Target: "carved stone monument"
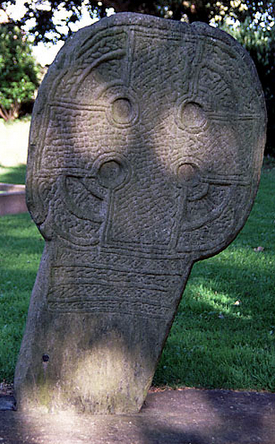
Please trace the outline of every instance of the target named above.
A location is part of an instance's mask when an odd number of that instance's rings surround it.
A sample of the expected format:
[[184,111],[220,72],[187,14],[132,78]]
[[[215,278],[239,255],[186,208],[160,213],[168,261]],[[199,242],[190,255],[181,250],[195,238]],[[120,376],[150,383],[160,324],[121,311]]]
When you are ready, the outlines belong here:
[[15,383],[17,399],[21,408],[73,409],[95,413],[131,413],[139,411],[144,401],[193,263],[221,251],[233,240],[244,224],[252,205],[258,185],[264,147],[266,118],[263,94],[254,66],[248,55],[236,41],[223,32],[200,23],[190,25],[143,15],[123,13],[105,19],[76,33],[60,51],[42,83],[34,109],[30,137],[27,178],[27,205],[46,243],[31,300],[26,329],[16,370]]

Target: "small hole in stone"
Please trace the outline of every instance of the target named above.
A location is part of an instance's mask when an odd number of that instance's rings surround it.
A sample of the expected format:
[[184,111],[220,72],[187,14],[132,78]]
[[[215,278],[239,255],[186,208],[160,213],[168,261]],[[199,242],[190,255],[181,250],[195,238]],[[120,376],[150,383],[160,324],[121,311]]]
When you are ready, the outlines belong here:
[[49,355],[45,354],[43,354],[42,357],[42,361],[44,362],[48,362],[50,358],[49,359]]

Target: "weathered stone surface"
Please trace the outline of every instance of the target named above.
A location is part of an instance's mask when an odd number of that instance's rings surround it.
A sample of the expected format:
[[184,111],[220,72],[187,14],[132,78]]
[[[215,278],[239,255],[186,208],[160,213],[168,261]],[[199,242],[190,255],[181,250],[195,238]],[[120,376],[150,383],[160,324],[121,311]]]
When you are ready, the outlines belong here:
[[16,398],[22,408],[73,409],[98,413],[132,413],[141,409],[193,263],[221,251],[232,241],[243,225],[250,211],[258,185],[265,138],[265,107],[262,91],[252,62],[240,45],[223,32],[199,23],[191,25],[134,14],[118,14],[80,31],[60,51],[43,82],[35,105],[30,138],[27,180],[27,201],[29,209],[46,242],[31,301],[27,324],[15,375]]

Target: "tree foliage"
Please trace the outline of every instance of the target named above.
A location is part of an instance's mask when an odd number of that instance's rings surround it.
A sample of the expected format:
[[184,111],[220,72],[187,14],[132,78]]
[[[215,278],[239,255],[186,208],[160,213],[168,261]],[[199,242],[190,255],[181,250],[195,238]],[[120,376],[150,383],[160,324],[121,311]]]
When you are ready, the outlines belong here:
[[264,91],[266,103],[268,119],[267,134],[267,140],[266,153],[275,156],[275,146],[274,142],[275,136],[275,27],[256,20],[253,22],[247,20],[236,27],[223,25],[223,29],[230,33],[234,37],[247,49],[255,63]]
[[38,86],[39,82],[38,78],[39,70],[31,53],[30,45],[25,35],[21,32],[19,28],[10,23],[0,25],[0,116],[6,120],[12,119],[18,117],[21,106],[32,99],[35,91]]
[[[83,7],[87,8],[91,16],[100,18],[104,17],[107,13],[108,8],[113,8],[115,12],[123,12],[127,11],[150,14],[161,17],[187,21],[191,23],[197,20],[208,23],[213,20],[222,24],[225,17],[231,17],[243,23],[248,18],[252,21],[256,14],[265,14],[267,19],[275,16],[275,0],[269,0],[169,0],[37,0],[39,1],[25,3],[26,8],[26,12],[19,24],[33,23],[30,31],[35,37],[35,42],[43,41],[47,42],[55,40],[65,39],[72,31],[72,25],[81,18]],[[60,11],[61,7],[67,11],[67,17],[63,17],[59,22],[59,24],[54,15]],[[4,5],[10,4],[16,2],[14,0],[4,2],[0,2]]]

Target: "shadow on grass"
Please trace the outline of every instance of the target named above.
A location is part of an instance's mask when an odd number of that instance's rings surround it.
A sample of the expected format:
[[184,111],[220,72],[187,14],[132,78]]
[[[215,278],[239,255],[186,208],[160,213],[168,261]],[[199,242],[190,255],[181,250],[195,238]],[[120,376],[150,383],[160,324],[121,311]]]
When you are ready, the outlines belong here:
[[17,184],[25,184],[26,165],[24,164],[19,164],[21,165],[10,167],[0,166],[0,182],[6,183]]

